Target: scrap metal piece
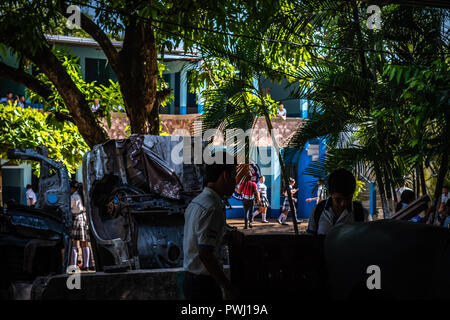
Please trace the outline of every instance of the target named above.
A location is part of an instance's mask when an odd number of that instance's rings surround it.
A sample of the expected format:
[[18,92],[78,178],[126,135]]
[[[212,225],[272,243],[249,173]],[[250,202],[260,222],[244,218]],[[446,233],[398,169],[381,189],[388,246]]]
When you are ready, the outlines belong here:
[[[182,266],[183,248],[184,211],[189,203],[203,189],[203,164],[193,164],[193,142],[190,137],[179,137],[140,135],[132,135],[129,139],[108,141],[101,145],[94,146],[83,158],[83,175],[87,214],[96,263],[98,270],[123,270],[123,265],[128,265],[130,269],[178,267]],[[177,163],[172,157],[172,151],[181,144],[188,149],[187,155],[183,154],[184,163]]]
[[[36,231],[35,238],[43,230],[47,230],[59,234],[63,243],[64,253],[63,264],[61,268],[61,272],[65,271],[69,263],[69,254],[71,246],[72,216],[70,209],[70,189],[68,173],[66,168],[62,163],[50,160],[48,157],[48,149],[45,147],[38,147],[37,150],[21,148],[8,150],[7,155],[9,159],[16,159],[36,161],[40,161],[40,176],[38,188],[38,198],[34,208],[18,206],[8,221],[12,225]],[[33,237],[31,234],[27,236]]]
[[431,200],[429,196],[425,195],[415,200],[407,206],[403,208],[390,218],[390,219],[395,220],[409,220],[423,212],[427,211],[428,207],[428,203],[429,204]]

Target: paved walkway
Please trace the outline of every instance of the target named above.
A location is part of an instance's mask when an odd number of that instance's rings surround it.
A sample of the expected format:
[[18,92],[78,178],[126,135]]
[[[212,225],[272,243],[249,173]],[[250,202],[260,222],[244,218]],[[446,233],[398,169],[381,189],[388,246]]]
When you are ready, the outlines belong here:
[[[244,226],[244,218],[239,218],[227,219],[227,223],[231,226],[237,227],[238,230],[243,232],[246,234],[294,234],[294,228],[292,218],[289,218],[287,221],[288,225],[280,225],[276,219],[269,219],[269,223],[261,223],[261,217],[256,217],[252,227],[254,228],[243,230]],[[298,224],[300,234],[306,232],[308,223],[305,219],[303,223]]]

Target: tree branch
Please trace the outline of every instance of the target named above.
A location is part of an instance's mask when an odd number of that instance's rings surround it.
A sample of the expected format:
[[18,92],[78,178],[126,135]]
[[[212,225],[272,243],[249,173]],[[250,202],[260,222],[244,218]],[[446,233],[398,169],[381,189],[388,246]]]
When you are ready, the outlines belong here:
[[[119,70],[119,56],[117,51],[112,42],[102,29],[89,18],[89,17],[82,13],[81,16],[81,28],[86,32],[100,45],[110,64],[112,68],[116,74],[120,73]],[[65,16],[69,16],[66,12],[68,6],[65,1],[61,1],[61,13]]]
[[68,121],[66,122],[70,122],[76,125],[74,121],[73,117],[68,114],[56,111],[52,111],[49,113],[52,113],[58,121],[63,122]]
[[157,92],[156,95],[156,105],[159,106],[160,106],[163,101],[171,94],[172,90],[173,89],[164,89],[162,90]]
[[108,61],[111,65],[112,68],[116,74],[120,73],[119,66],[119,57],[118,53],[116,49],[107,35],[90,19],[83,13],[81,16],[81,27],[102,47],[104,53],[108,59]]
[[[0,78],[4,78],[15,82],[23,85],[30,89],[39,95],[46,100],[49,98],[52,93],[52,91],[49,87],[39,80],[35,78],[31,75],[22,70],[11,67],[0,61]],[[50,113],[54,114],[55,118],[59,121],[63,122],[68,121],[74,123],[73,118],[68,114],[63,113],[55,111],[51,111]]]
[[45,84],[28,73],[23,70],[14,68],[0,61],[0,78],[4,78],[15,82],[23,85],[27,87],[39,95],[43,98],[47,100],[50,96],[52,94],[52,90]]
[[[106,132],[99,122],[93,114],[84,96],[70,77],[66,70],[47,44],[44,44],[33,49],[25,47],[19,51],[32,61],[48,78],[51,81],[69,109],[70,115],[89,147],[96,145],[105,141],[109,138]],[[17,44],[9,38],[8,45],[15,50],[20,49],[14,46]]]

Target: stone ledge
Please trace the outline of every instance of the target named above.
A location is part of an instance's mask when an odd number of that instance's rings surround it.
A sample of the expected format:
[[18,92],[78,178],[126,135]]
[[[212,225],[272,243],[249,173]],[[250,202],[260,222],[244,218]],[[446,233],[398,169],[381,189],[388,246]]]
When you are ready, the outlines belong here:
[[[64,274],[46,277],[39,277],[34,281],[31,294],[32,300],[180,300],[184,299],[182,291],[182,283],[184,276],[183,268],[175,268],[171,269],[161,269],[131,270],[127,272],[113,273],[95,272],[97,273],[80,273],[80,289],[75,289],[69,290],[66,285],[68,278],[73,274]],[[229,276],[229,266],[224,266],[225,273]]]

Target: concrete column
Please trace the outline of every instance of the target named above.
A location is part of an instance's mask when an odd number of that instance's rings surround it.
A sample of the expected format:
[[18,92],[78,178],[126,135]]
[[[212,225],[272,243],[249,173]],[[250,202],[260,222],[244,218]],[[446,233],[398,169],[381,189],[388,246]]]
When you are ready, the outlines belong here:
[[281,169],[279,164],[279,160],[278,156],[274,147],[272,147],[271,150],[271,189],[271,218],[277,218],[280,213],[280,197]]
[[[175,73],[170,73],[170,83],[169,87],[174,91],[172,91],[175,95]],[[175,112],[175,102],[176,101],[172,100],[169,106],[169,114],[174,114]]]
[[205,81],[201,87],[200,87],[198,95],[198,113],[203,113],[204,100],[203,91],[206,90],[206,85]]
[[376,214],[376,209],[377,211],[376,204],[376,185],[374,182],[370,182],[370,213],[373,217],[373,214]]
[[180,82],[180,89],[179,94],[180,94],[179,98],[180,102],[180,114],[185,115],[183,114],[187,114],[187,95],[188,91],[187,84],[187,72],[186,68],[181,69]]
[[314,202],[306,202],[307,198],[315,197],[316,194],[313,192],[314,188],[313,186],[316,179],[314,177],[304,174],[304,171],[309,165],[312,161],[312,156],[308,154],[310,146],[309,142],[307,142],[304,149],[298,152],[299,157],[296,162],[298,166],[297,177],[297,183],[299,188],[297,197],[298,201],[297,209],[298,209],[297,218],[308,219],[312,210],[316,203]]
[[31,184],[32,182],[32,168],[31,164],[25,163],[23,164],[24,174],[24,179],[23,184],[25,188],[27,184]]
[[308,100],[301,99],[300,102],[301,117],[306,119],[307,117],[308,119]]

